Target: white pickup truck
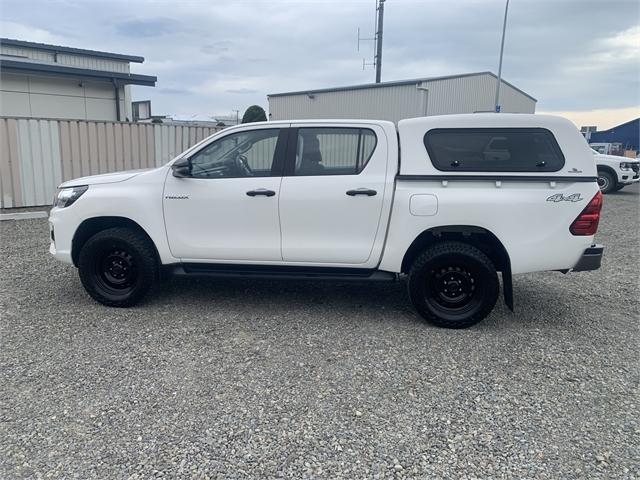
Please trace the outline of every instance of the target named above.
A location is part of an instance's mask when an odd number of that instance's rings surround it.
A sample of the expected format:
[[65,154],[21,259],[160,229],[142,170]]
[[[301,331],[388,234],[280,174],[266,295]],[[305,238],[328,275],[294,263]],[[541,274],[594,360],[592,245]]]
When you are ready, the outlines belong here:
[[77,265],[82,283],[92,298],[108,306],[124,307],[136,304],[150,289],[163,269],[182,275],[239,276],[345,280],[395,280],[406,275],[410,299],[420,315],[437,325],[452,328],[468,327],[490,314],[498,298],[500,285],[497,273],[501,271],[505,302],[513,310],[512,274],[550,270],[566,272],[599,269],[603,248],[593,242],[598,225],[602,201],[592,152],[572,122],[557,117],[517,114],[473,114],[407,119],[398,123],[364,120],[283,121],[247,124],[226,129],[197,144],[160,168],[87,177],[62,183],[50,214],[51,252],[57,259]]
[[640,182],[640,162],[636,159],[605,154],[602,154],[594,148],[591,148],[596,165],[598,178],[598,184],[601,191],[605,194],[618,191],[627,186]]

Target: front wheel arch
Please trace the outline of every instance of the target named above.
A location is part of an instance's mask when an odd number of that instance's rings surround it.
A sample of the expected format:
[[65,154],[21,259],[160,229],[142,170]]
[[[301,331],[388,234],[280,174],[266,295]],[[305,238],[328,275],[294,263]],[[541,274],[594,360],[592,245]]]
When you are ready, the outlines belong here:
[[129,228],[143,234],[153,247],[156,261],[159,265],[161,264],[158,250],[153,240],[144,229],[136,222],[127,217],[115,216],[104,216],[102,217],[94,217],[86,219],[77,228],[72,241],[71,255],[74,266],[78,267],[78,260],[83,246],[90,238],[101,231],[111,228],[121,227],[124,228]]
[[[611,184],[606,192],[604,190],[603,193],[608,193],[613,191],[614,187],[619,183],[619,179],[618,175],[615,170],[611,167],[606,165],[597,165],[597,169],[598,177],[602,174],[600,172],[608,174],[611,178]],[[600,184],[598,184],[598,185],[600,189]]]

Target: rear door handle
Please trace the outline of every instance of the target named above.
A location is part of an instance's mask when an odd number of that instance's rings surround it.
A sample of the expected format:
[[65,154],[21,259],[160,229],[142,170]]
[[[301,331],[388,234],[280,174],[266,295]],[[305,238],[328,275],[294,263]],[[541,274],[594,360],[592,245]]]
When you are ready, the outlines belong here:
[[262,188],[260,189],[253,190],[246,192],[246,196],[247,195],[251,197],[259,196],[263,196],[270,197],[275,196],[275,191]]
[[375,196],[377,193],[377,191],[370,189],[364,188],[361,188],[353,190],[349,190],[345,193],[350,196],[362,195],[371,196]]

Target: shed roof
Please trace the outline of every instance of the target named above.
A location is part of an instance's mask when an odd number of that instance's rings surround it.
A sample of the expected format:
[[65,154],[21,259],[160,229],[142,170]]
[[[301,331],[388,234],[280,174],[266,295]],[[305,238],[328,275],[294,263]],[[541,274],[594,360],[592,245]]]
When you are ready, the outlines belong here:
[[42,63],[28,59],[18,58],[14,57],[0,56],[0,68],[3,72],[9,73],[35,74],[89,79],[100,81],[111,81],[121,85],[132,84],[148,86],[155,86],[158,77],[145,75],[89,69],[80,68],[50,63]]
[[144,57],[100,51],[63,46],[25,41],[6,38],[0,38],[0,43],[5,45],[51,51],[59,53],[65,53],[86,55],[138,63],[144,62]]
[[[289,92],[270,94],[266,97],[275,97],[295,95],[302,95],[334,92],[365,89],[390,87],[395,86],[411,85],[420,83],[461,78],[474,76],[489,75],[498,78],[492,71],[483,71],[481,72],[476,72],[444,76],[429,77],[406,80],[375,83],[346,86]],[[508,85],[532,100],[537,102],[537,99],[510,83],[502,79],[502,83]]]

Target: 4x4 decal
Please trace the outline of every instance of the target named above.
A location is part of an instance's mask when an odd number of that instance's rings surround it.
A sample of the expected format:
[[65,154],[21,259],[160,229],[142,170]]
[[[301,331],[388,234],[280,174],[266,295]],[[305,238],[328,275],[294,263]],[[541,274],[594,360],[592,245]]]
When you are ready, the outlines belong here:
[[555,194],[547,198],[546,201],[551,202],[559,202],[563,201],[576,202],[580,201],[584,199],[585,198],[581,197],[580,193],[575,193],[567,196],[565,196],[562,194]]

